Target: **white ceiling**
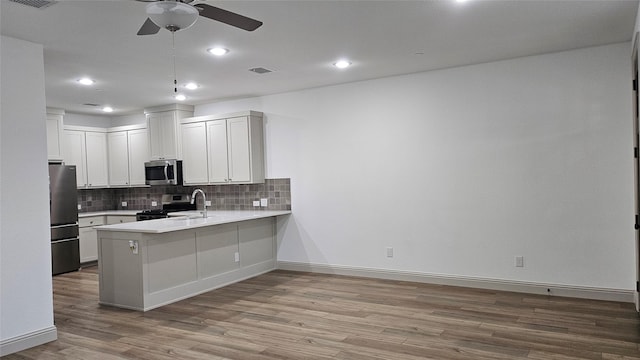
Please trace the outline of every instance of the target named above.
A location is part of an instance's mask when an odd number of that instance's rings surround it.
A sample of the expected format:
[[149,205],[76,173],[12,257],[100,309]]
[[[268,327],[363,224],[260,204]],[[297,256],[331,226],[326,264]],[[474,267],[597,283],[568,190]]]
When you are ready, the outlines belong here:
[[[202,87],[194,91],[182,90],[189,98],[185,103],[196,104],[234,98],[269,94],[382,77],[492,61],[631,40],[638,4],[637,0],[511,1],[471,0],[461,4],[453,0],[423,1],[221,1],[207,0],[202,2],[263,21],[264,25],[251,33],[202,17],[189,29],[178,31],[175,35],[178,84],[196,80]],[[62,0],[49,7],[37,9],[5,0],[1,0],[1,34],[44,45],[47,106],[61,108],[74,113],[102,114],[98,108],[82,104],[112,105],[115,115],[137,112],[146,107],[174,103],[171,33],[163,29],[157,35],[139,36],[135,35],[146,18],[145,3],[132,0]],[[223,58],[210,56],[205,50],[216,45],[227,47],[231,52]],[[82,76],[93,77],[98,82],[91,88],[81,87],[75,81]],[[351,68],[338,70],[331,64],[341,58],[348,58],[354,63]],[[256,67],[265,67],[275,72],[259,75],[247,70]]]

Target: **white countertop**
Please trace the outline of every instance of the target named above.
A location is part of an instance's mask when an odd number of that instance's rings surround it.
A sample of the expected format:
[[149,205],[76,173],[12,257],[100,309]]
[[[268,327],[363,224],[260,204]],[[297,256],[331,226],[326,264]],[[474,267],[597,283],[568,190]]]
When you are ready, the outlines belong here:
[[133,222],[108,225],[96,226],[95,229],[122,232],[155,233],[164,233],[222,224],[283,215],[291,214],[291,211],[273,211],[263,210],[255,211],[250,210],[246,211],[207,211],[208,217],[203,219],[200,211],[187,211],[171,213],[169,218]]
[[106,211],[86,212],[79,212],[78,215],[79,218],[89,217],[96,216],[103,216],[107,215],[120,216],[134,216],[139,212],[143,210],[104,210]]

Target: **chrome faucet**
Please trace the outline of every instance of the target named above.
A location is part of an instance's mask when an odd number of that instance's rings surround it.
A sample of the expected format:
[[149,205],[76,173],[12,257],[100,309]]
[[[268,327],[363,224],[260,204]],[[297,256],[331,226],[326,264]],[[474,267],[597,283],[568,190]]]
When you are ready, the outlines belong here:
[[196,195],[199,193],[202,194],[203,200],[204,209],[202,213],[203,217],[203,218],[207,218],[207,209],[206,196],[204,191],[200,189],[195,189],[192,194],[190,203],[193,204],[194,204],[196,199]]

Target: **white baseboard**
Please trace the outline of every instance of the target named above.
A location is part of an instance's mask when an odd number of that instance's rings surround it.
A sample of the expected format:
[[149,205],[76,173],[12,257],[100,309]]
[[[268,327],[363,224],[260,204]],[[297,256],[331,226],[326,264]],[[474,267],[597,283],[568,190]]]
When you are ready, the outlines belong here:
[[368,268],[338,265],[316,264],[282,261],[278,261],[278,269],[296,271],[352,276],[404,281],[485,289],[544,295],[590,299],[634,303],[634,291],[621,289],[599,288],[525,282],[517,281],[459,276],[423,273],[395,270]]
[[17,352],[49,342],[57,340],[57,329],[54,325],[49,327],[45,328],[21,335],[6,339],[0,340],[0,356],[3,356]]

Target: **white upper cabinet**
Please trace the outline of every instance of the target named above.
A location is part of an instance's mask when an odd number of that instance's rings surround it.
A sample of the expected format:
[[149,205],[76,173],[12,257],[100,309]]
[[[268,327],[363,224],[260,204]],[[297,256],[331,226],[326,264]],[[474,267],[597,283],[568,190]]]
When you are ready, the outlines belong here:
[[227,136],[229,181],[237,183],[251,182],[252,176],[252,159],[251,155],[252,147],[256,144],[251,144],[250,121],[247,117],[227,119]]
[[152,160],[167,159],[181,159],[182,157],[180,153],[181,149],[180,123],[181,119],[193,116],[193,107],[187,105],[176,104],[145,109],[145,113],[147,117],[147,125],[149,132],[150,156]]
[[47,108],[46,123],[47,146],[48,160],[53,161],[62,161],[63,159],[63,118],[66,111],[59,109]]
[[81,129],[81,127],[67,127],[64,131],[64,143],[63,150],[64,160],[67,165],[76,165],[77,185],[80,188],[99,188],[108,186],[108,173],[107,134],[103,131],[86,131]]
[[64,143],[63,152],[65,165],[76,165],[77,188],[83,188],[87,186],[86,167],[85,131],[80,131],[64,130]]
[[112,132],[108,134],[109,166],[109,181],[111,186],[124,186],[129,185],[128,147],[127,131],[121,131],[119,132]]
[[128,131],[128,142],[129,160],[128,164],[129,168],[130,185],[145,185],[145,170],[144,163],[150,160],[149,139],[147,129],[140,129],[136,130],[132,130]]
[[146,128],[131,130],[114,131],[114,127],[108,134],[109,164],[109,182],[111,186],[132,186],[145,185],[144,162],[149,161],[149,152],[148,133]]
[[183,119],[181,126],[184,180],[186,184],[239,184],[264,183],[264,146],[262,113],[251,111],[232,114],[203,116]]
[[88,187],[107,187],[109,183],[108,180],[108,166],[107,143],[107,134],[103,132],[85,132],[86,141],[87,177]]
[[227,183],[229,179],[228,164],[229,166],[227,146],[227,119],[206,122],[207,124],[207,137],[208,141],[207,146],[209,156],[208,167],[208,178],[210,183]]
[[[204,122],[181,124],[181,133],[183,141],[182,151],[183,159],[183,182],[185,185],[196,184],[204,184],[208,183],[207,168],[208,155],[207,150],[206,123]],[[188,159],[189,166],[184,167],[185,159]]]

